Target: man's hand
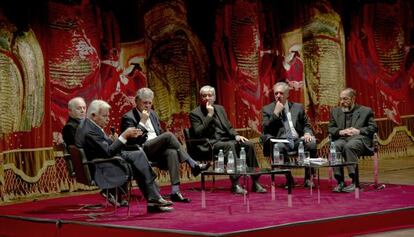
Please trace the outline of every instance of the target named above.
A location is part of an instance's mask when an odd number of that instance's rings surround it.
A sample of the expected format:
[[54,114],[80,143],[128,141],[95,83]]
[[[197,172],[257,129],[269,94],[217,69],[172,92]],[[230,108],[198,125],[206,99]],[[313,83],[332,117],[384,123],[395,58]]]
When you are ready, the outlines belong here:
[[347,128],[339,131],[339,135],[342,136],[351,136],[358,135],[360,134],[360,130],[352,127],[348,128]]
[[315,137],[308,133],[305,133],[303,137],[305,142],[306,143],[310,142],[315,139]]
[[146,124],[146,123],[148,119],[150,114],[148,110],[143,110],[141,113],[141,115],[140,122],[144,124]]
[[360,130],[352,127],[350,128],[349,129],[351,135],[349,136],[359,135],[360,134]]
[[109,138],[113,141],[114,141],[119,138],[117,137],[119,136],[116,132],[114,133],[109,135]]
[[236,141],[240,142],[244,142],[243,143],[249,140],[247,138],[243,136],[238,135],[235,137]]
[[207,116],[212,117],[214,114],[214,107],[209,103],[211,102],[207,101],[206,106],[206,108],[208,112]]
[[127,128],[121,135],[123,138],[127,139],[131,138],[135,138],[142,135],[143,134],[142,130],[137,128],[131,127]]
[[276,105],[273,112],[276,116],[279,116],[282,111],[283,111],[284,107],[284,106],[279,100],[278,102],[277,100]]

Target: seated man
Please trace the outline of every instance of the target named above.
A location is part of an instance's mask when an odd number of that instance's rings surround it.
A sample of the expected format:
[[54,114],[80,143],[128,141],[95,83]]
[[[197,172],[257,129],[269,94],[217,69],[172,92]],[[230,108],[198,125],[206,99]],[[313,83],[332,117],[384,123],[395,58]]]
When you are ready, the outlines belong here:
[[[68,119],[62,130],[62,134],[65,145],[67,147],[70,145],[75,145],[75,137],[76,131],[80,123],[85,119],[86,115],[86,103],[82,97],[76,97],[71,99],[68,103],[69,118]],[[122,199],[120,194],[116,199],[116,189],[114,188],[109,190],[105,189],[100,192],[100,193],[104,198],[108,198],[108,200],[112,205],[125,206],[128,204],[127,201]],[[126,183],[120,188],[126,189]]]
[[[333,109],[332,108],[328,129],[329,134],[331,135],[335,145],[336,151],[341,153],[346,162],[358,162],[358,157],[366,153],[366,150],[372,147],[373,136],[378,130],[374,117],[373,112],[371,108],[359,105],[355,103],[356,91],[351,88],[346,88],[340,92],[340,106]],[[333,189],[333,192],[351,192],[355,190],[355,184],[356,180],[355,173],[355,165],[347,166],[349,176],[352,180],[352,184],[346,187],[344,180],[344,172],[343,167],[334,167],[334,173],[335,178],[339,184]]]
[[193,175],[197,176],[200,172],[209,168],[210,164],[200,164],[193,160],[186,152],[181,149],[181,145],[175,135],[170,132],[163,132],[160,123],[158,116],[152,108],[152,102],[154,98],[154,94],[152,90],[148,88],[142,88],[137,91],[135,99],[136,107],[124,115],[121,120],[121,131],[125,131],[127,128],[131,127],[140,129],[144,134],[136,138],[128,139],[128,144],[137,144],[143,147],[143,149],[150,161],[155,161],[160,168],[168,168],[171,182],[171,193],[170,197],[173,202],[190,202],[190,199],[184,197],[180,191],[179,187],[180,181],[180,163],[184,162],[188,163],[192,170]]
[[[250,167],[258,167],[254,145],[246,138],[238,134],[230,124],[223,106],[219,105],[214,105],[215,99],[215,88],[207,85],[200,88],[200,105],[190,112],[189,117],[190,117],[191,127],[196,138],[208,138],[212,146],[214,154],[217,154],[220,149],[224,151],[226,159],[230,150],[237,158],[241,146],[245,147],[246,153],[246,164]],[[238,183],[239,176],[234,175],[230,177],[232,184],[232,192],[238,194],[243,194],[247,192]],[[252,176],[253,183],[252,192],[264,193],[267,191],[259,184],[259,176]],[[199,145],[199,149],[204,150],[209,150],[210,144]]]
[[68,107],[69,117],[66,124],[64,126],[62,132],[63,139],[66,145],[67,146],[71,145],[75,145],[75,134],[78,127],[81,121],[85,119],[86,115],[86,104],[83,98],[81,97],[76,97],[71,99],[68,103]]
[[[261,140],[263,143],[263,147],[264,155],[269,155],[271,151],[271,138],[281,138],[289,140],[290,144],[284,143],[277,143],[280,152],[286,156],[288,151],[297,151],[301,139],[303,138],[304,142],[304,150],[309,151],[310,157],[317,158],[317,150],[316,141],[313,135],[313,133],[306,114],[302,105],[301,104],[288,101],[289,95],[289,85],[284,82],[278,82],[273,87],[275,101],[263,107],[262,111],[263,117],[263,133]],[[310,177],[311,171],[314,175],[314,169],[305,168],[304,186],[309,188],[312,184]]]
[[[132,166],[137,183],[140,189],[147,201],[147,208],[149,212],[159,212],[172,211],[171,207],[172,203],[163,199],[159,192],[159,188],[155,181],[156,177],[143,150],[129,151],[122,151],[128,139],[137,137],[143,133],[135,128],[128,128],[118,137],[114,137],[110,138],[105,134],[104,129],[109,122],[109,115],[110,105],[104,101],[100,100],[94,100],[89,106],[87,112],[87,118],[78,128],[75,139],[76,145],[84,149],[87,159],[92,160],[96,158],[108,158],[119,155]],[[110,164],[106,164],[104,172],[113,175],[109,178],[115,183],[122,183],[126,181],[126,173],[119,172],[119,164]]]

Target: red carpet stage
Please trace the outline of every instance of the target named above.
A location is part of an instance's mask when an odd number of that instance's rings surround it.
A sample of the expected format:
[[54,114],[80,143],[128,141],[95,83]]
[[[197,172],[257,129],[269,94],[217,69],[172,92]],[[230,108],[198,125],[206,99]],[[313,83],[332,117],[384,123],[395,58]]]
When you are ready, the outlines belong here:
[[[214,192],[206,192],[206,209],[201,209],[201,194],[198,190],[200,183],[191,183],[182,185],[183,193],[193,201],[189,204],[175,203],[175,211],[168,213],[147,214],[144,201],[136,199],[142,199],[138,190],[134,190],[135,201],[132,201],[131,214],[128,218],[127,208],[119,208],[115,213],[99,216],[94,220],[84,214],[99,212],[103,210],[99,209],[80,209],[84,204],[106,203],[98,194],[88,194],[44,200],[38,200],[17,204],[0,206],[0,236],[68,236],[72,237],[89,236],[147,236],[256,236],[268,236],[276,234],[298,236],[309,234],[323,236],[349,236],[355,234],[372,232],[410,227],[414,227],[414,186],[387,184],[384,190],[365,190],[360,192],[360,199],[355,199],[354,193],[345,193],[333,194],[327,181],[321,181],[320,205],[316,189],[311,195],[310,190],[299,187],[295,187],[293,191],[292,207],[288,207],[287,191],[280,187],[276,188],[275,201],[272,201],[272,193],[262,194],[251,193],[249,197],[249,205],[245,205],[243,197],[230,194],[228,180],[221,180],[216,183]],[[168,193],[170,187],[162,187],[163,193]],[[263,183],[269,183],[266,177],[262,177]],[[112,211],[113,207],[107,207],[104,211]]]

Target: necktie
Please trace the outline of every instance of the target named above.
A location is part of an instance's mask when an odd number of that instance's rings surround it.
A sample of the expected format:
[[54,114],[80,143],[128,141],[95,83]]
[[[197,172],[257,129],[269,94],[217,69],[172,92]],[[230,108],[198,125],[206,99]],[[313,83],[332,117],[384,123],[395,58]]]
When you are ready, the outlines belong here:
[[284,110],[283,113],[283,124],[284,126],[286,139],[289,141],[289,145],[290,149],[292,149],[294,148],[294,144],[292,132],[291,130],[287,116],[287,115]]

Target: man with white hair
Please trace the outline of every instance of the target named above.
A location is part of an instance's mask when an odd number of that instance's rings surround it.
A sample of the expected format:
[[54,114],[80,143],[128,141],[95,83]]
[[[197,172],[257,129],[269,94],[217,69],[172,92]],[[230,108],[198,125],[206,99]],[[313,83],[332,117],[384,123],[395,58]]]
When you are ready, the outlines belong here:
[[190,199],[184,197],[179,188],[180,180],[180,163],[185,162],[191,167],[193,176],[197,176],[200,172],[209,168],[211,164],[201,164],[193,160],[186,152],[181,149],[181,144],[173,133],[169,132],[164,132],[160,125],[160,121],[157,114],[152,108],[152,104],[154,97],[154,92],[148,88],[142,88],[137,91],[135,99],[136,107],[131,110],[124,115],[121,120],[121,131],[124,131],[129,128],[132,127],[140,129],[143,133],[143,135],[136,138],[128,139],[128,143],[141,145],[150,161],[156,162],[158,167],[168,169],[170,177],[171,189],[170,199],[175,202],[190,202]]
[[[110,105],[104,101],[100,100],[93,100],[88,108],[86,120],[78,127],[75,139],[77,146],[84,148],[87,159],[92,160],[96,158],[108,158],[119,155],[127,162],[131,165],[138,185],[140,189],[147,201],[147,210],[150,212],[164,212],[173,210],[171,206],[172,202],[164,200],[160,195],[158,186],[155,181],[156,177],[145,154],[141,149],[133,151],[122,151],[125,147],[127,139],[135,138],[143,134],[141,130],[134,128],[128,128],[118,137],[112,135],[112,139],[106,136],[104,129],[109,124],[109,115]],[[116,183],[121,185],[126,181],[127,176],[120,167],[120,164],[112,164],[104,163],[105,169],[100,170],[103,174],[95,173],[94,178],[104,182]]]
[[64,142],[65,142],[66,146],[73,145],[75,145],[75,134],[78,127],[81,121],[85,119],[86,115],[86,104],[83,98],[81,97],[76,97],[71,99],[68,103],[68,105],[69,117],[65,125],[62,130],[62,134]]
[[[229,121],[223,106],[214,104],[216,97],[215,88],[207,85],[200,88],[200,105],[190,112],[189,116],[193,133],[198,138],[208,138],[213,147],[214,154],[218,153],[220,149],[223,149],[226,158],[230,150],[237,157],[239,153],[240,147],[244,147],[246,151],[246,162],[249,167],[258,167],[255,149],[253,143],[246,138],[238,134],[232,126]],[[234,175],[230,177],[232,184],[232,192],[236,194],[245,194],[247,191],[240,186],[238,181],[239,176]],[[252,176],[253,183],[252,192],[265,193],[266,191],[259,182],[259,176]],[[207,144],[197,146],[200,150],[207,151],[210,149],[208,144]]]

